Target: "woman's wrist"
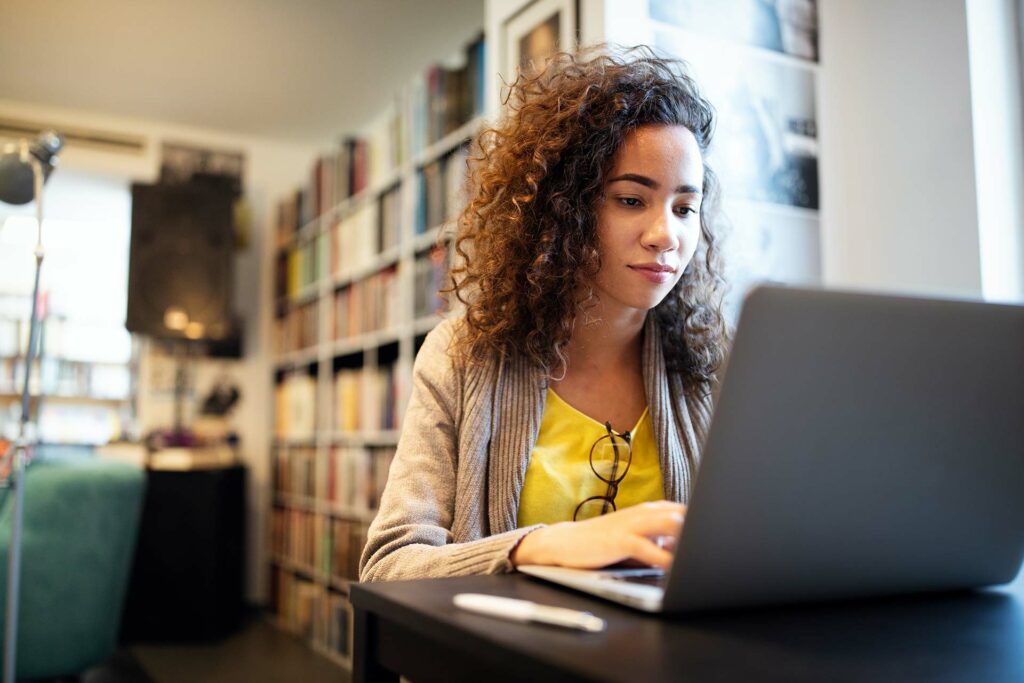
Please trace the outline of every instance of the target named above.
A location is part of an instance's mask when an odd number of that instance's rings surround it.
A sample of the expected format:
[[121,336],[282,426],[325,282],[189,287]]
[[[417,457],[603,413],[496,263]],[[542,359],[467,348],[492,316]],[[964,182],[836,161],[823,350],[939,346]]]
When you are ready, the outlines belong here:
[[510,555],[509,559],[513,567],[530,564],[546,564],[545,557],[545,538],[552,526],[543,526],[533,530],[522,537]]

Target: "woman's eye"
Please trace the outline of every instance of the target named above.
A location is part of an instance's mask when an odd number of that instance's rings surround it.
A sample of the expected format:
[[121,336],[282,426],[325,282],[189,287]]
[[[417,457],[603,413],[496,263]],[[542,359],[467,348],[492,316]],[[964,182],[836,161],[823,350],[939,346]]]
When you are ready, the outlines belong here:
[[698,212],[694,207],[688,206],[680,206],[675,208],[676,214],[681,217],[685,217],[698,213]]
[[620,197],[619,200],[622,205],[633,208],[641,206],[641,200],[635,197]]

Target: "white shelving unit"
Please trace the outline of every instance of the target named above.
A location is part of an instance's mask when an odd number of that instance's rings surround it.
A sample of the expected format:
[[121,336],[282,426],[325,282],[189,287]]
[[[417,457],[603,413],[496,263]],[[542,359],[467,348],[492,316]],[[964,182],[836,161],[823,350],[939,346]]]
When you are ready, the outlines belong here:
[[[326,232],[328,249],[333,251],[335,226],[361,208],[397,188],[400,193],[400,229],[398,243],[348,269],[334,274],[324,265],[321,277],[286,300],[283,313],[313,304],[317,307],[317,330],[315,344],[276,355],[274,361],[274,387],[287,373],[307,373],[315,380],[315,427],[312,434],[275,435],[272,452],[275,481],[279,458],[287,458],[290,453],[301,452],[303,458],[312,457],[312,495],[297,495],[281,492],[275,483],[271,511],[296,511],[323,521],[329,530],[334,519],[365,527],[372,521],[376,510],[363,506],[348,506],[328,499],[328,463],[333,449],[392,449],[398,444],[399,430],[364,428],[358,431],[338,430],[334,372],[339,367],[361,368],[365,372],[393,363],[397,392],[395,407],[399,416],[404,412],[411,390],[412,365],[419,343],[442,318],[436,314],[417,316],[414,308],[416,259],[436,246],[443,237],[443,226],[437,224],[418,234],[416,230],[422,168],[451,154],[477,135],[484,123],[477,117],[421,151],[365,190],[337,204],[296,231],[284,249],[318,239]],[[396,270],[397,317],[390,326],[339,339],[334,338],[335,293],[395,266]],[[270,549],[271,581],[282,572],[322,589],[327,596],[347,596],[349,579],[336,573],[335,566],[325,573],[324,562],[299,562],[271,538]],[[284,619],[279,613],[271,622],[309,638],[313,648],[347,669],[352,665],[349,657],[324,643],[324,627],[298,628],[295,619]],[[351,612],[345,637],[351,639]],[[349,545],[349,554],[362,551]],[[319,552],[333,554],[333,547]]]

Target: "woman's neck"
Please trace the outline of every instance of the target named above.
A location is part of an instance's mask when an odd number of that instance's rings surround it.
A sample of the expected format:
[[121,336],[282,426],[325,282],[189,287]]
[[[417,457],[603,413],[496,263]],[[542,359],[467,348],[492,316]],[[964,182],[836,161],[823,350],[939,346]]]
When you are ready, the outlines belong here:
[[642,334],[647,312],[635,309],[619,309],[613,312],[599,303],[578,316],[571,338],[565,350],[568,363],[567,372],[618,371],[640,367]]

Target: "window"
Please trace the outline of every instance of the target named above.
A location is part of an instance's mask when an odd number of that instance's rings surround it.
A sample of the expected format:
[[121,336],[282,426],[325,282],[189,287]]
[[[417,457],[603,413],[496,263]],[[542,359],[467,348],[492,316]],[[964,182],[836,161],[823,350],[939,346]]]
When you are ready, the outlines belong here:
[[[133,351],[131,335],[124,329],[130,232],[130,192],[125,180],[57,169],[45,187],[43,245],[45,254],[40,285],[40,313],[43,318],[40,361],[34,365],[30,383],[32,394],[44,397],[33,402],[41,442],[100,444],[117,438],[133,419],[131,406]],[[23,356],[27,342],[35,264],[33,254],[36,237],[35,203],[19,206],[0,204],[0,429],[12,437],[20,417],[19,398],[23,375]]]

